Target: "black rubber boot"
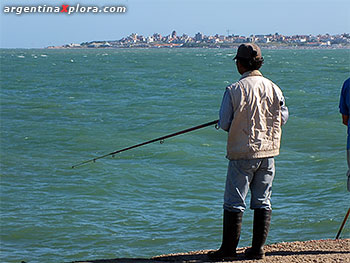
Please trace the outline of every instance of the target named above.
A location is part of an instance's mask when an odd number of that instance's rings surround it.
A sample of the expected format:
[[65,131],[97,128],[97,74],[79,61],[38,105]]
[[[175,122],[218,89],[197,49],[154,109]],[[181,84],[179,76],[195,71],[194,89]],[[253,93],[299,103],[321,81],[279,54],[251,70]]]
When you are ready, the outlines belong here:
[[247,259],[260,259],[264,258],[265,254],[263,248],[264,245],[266,241],[269,230],[271,218],[271,214],[272,212],[271,210],[261,209],[256,209],[255,208],[254,213],[253,234],[252,247],[247,249],[245,252],[245,255]]
[[230,212],[224,209],[223,224],[223,231],[222,244],[219,250],[214,251],[210,251],[208,254],[209,259],[214,260],[233,260],[236,256],[236,249],[239,241],[241,229],[243,212]]

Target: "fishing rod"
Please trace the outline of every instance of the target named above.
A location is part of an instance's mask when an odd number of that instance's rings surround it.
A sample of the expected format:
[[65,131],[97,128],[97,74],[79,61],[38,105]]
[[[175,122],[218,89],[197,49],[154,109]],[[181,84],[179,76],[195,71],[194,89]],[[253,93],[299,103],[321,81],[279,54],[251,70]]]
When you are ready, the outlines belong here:
[[337,240],[338,239],[345,224],[349,216],[350,212],[350,208],[349,208],[346,215],[345,216],[340,228],[337,234],[335,239]]
[[163,143],[165,139],[166,139],[183,134],[209,126],[214,125],[218,129],[217,125],[219,120],[215,120],[213,121],[196,126],[180,131],[167,135],[154,139],[144,142],[128,147],[119,150],[100,156],[82,162],[72,166],[72,168],[76,168],[77,167],[91,162],[95,162],[97,160],[110,156],[115,157],[113,156],[121,152],[122,152],[148,144],[158,141],[160,141],[160,143]]

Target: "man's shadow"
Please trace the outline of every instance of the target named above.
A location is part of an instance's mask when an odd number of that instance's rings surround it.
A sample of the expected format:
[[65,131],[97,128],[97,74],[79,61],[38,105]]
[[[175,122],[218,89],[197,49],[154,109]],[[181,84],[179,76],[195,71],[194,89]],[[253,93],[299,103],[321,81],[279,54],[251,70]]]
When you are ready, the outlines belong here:
[[[179,254],[173,255],[159,256],[153,257],[149,259],[143,258],[128,258],[106,259],[102,260],[80,261],[75,261],[71,263],[135,263],[153,263],[176,262],[189,263],[193,263],[216,262],[210,260],[207,255],[208,251],[199,251],[188,254]],[[268,257],[279,256],[318,255],[335,254],[350,254],[350,251],[329,251],[325,250],[295,251],[285,251],[280,251],[266,252],[266,260]],[[243,252],[238,251],[237,258],[233,261],[244,261],[246,260]]]

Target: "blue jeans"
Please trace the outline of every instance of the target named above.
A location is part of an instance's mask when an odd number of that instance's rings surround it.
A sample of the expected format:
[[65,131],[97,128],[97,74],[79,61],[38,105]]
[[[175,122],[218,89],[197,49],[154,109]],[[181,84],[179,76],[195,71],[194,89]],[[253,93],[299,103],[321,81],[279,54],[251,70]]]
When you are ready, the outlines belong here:
[[261,208],[271,210],[271,202],[272,184],[275,173],[274,157],[270,157],[268,158],[236,160],[230,160],[227,174],[224,198],[224,209],[233,212],[244,212],[246,208],[245,200],[250,187],[251,193],[250,209],[259,209]]

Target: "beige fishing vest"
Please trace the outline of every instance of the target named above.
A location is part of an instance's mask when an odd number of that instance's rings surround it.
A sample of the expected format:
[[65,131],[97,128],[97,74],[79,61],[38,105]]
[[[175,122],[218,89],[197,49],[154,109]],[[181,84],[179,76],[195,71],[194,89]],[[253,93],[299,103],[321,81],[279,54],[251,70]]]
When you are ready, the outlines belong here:
[[234,109],[234,117],[232,121],[228,135],[227,148],[227,158],[231,160],[240,159],[249,159],[271,157],[279,154],[281,135],[281,103],[284,99],[280,88],[271,81],[263,77],[259,70],[254,70],[243,74],[241,79],[227,88],[230,92],[231,97]]

